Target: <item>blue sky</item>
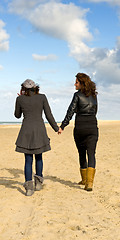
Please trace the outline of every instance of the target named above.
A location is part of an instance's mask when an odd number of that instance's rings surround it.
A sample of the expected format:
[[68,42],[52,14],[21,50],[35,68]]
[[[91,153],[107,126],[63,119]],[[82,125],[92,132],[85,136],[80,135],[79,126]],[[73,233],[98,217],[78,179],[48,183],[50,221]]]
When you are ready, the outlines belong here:
[[40,91],[47,95],[53,113],[57,121],[63,120],[64,116],[75,91],[74,85],[75,79],[75,75],[79,72],[85,72],[96,82],[98,93],[98,102],[99,106],[97,115],[98,119],[115,120],[120,120],[120,34],[120,0],[91,0],[65,1],[55,0],[51,1],[43,0],[2,0],[0,3],[0,83],[1,87],[0,102],[0,121],[17,121],[13,115],[14,111],[15,100],[20,89],[20,85],[25,79],[30,78],[40,85]]

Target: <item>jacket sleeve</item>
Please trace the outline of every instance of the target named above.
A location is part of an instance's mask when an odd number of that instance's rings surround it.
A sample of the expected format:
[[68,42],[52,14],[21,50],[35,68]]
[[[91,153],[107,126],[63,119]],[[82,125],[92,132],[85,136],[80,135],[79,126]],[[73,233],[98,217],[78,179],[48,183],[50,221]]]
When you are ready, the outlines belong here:
[[16,118],[20,118],[22,114],[22,110],[19,102],[19,97],[16,98],[15,110],[14,115]]
[[44,110],[45,116],[51,126],[55,131],[56,133],[59,129],[59,128],[57,124],[58,123],[56,123],[51,111],[48,101],[45,95],[44,96],[43,108]]
[[72,101],[68,108],[67,113],[63,121],[62,122],[61,126],[60,126],[63,131],[64,127],[66,127],[69,123],[69,122],[72,118],[73,115],[76,111],[78,99],[78,95],[77,97],[76,92],[73,97]]
[[95,114],[97,114],[98,109],[98,105],[97,96],[96,97],[96,103]]

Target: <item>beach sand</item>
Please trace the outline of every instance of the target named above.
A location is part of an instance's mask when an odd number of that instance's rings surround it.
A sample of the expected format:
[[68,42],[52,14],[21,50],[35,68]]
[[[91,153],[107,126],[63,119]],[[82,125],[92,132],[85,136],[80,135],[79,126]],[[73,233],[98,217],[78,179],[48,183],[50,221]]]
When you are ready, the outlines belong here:
[[[120,121],[99,121],[99,140],[97,146],[96,157],[97,161],[95,178],[93,191],[89,192],[85,191],[83,186],[76,185],[80,181],[79,168],[79,162],[77,149],[76,149],[73,137],[73,123],[66,127],[62,135],[58,135],[47,124],[47,131],[51,141],[52,150],[43,154],[44,162],[44,182],[43,189],[30,197],[24,195],[25,191],[23,187],[24,177],[24,155],[20,153],[15,152],[15,143],[20,127],[19,125],[13,126],[0,126],[0,211],[0,239],[7,240],[58,240],[56,239],[65,240],[120,240]],[[35,168],[33,163],[33,173]]]

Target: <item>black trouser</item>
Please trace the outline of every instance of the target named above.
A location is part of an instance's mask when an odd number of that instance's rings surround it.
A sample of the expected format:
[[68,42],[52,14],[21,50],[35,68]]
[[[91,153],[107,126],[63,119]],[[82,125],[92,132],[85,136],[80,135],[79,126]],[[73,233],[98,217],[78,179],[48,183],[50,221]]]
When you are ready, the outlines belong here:
[[[83,129],[75,128],[74,131],[74,138],[79,154],[80,167],[83,169],[89,167],[95,168],[96,162],[95,156],[96,146],[98,139],[98,128],[96,127],[94,128],[88,128]],[[86,158],[86,154],[87,154],[88,160],[88,162]]]

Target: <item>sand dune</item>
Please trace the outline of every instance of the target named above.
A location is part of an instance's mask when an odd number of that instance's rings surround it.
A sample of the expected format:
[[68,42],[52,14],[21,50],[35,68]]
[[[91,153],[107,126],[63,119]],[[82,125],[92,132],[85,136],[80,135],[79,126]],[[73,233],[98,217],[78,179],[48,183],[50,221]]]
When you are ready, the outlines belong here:
[[99,121],[99,143],[98,141],[96,156],[97,160],[96,173],[93,192],[87,192],[76,183],[80,180],[79,171],[79,163],[77,150],[75,146],[72,133],[73,131],[73,123],[64,130],[63,134],[59,136],[47,125],[47,131],[51,141],[52,150],[43,154],[44,162],[44,182],[43,189],[39,192],[35,192],[33,196],[29,197],[24,196],[24,187],[23,189],[24,176],[23,172],[24,166],[24,155],[14,151],[15,147],[15,141],[20,128],[20,125],[12,126],[0,126],[0,212],[0,239],[7,240],[58,240],[56,239],[67,240],[120,240],[120,121]]

